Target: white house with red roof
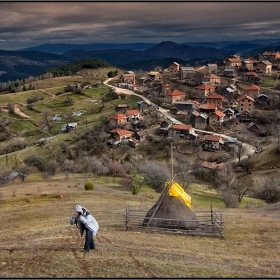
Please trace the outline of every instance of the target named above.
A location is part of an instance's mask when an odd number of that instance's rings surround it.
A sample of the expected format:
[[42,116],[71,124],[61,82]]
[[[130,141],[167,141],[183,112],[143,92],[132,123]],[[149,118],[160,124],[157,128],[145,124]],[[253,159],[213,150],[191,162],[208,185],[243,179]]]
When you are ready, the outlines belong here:
[[241,57],[235,56],[237,57],[230,57],[225,60],[225,63],[226,67],[231,68],[236,68],[241,67],[242,61],[240,58]]
[[202,83],[204,83],[212,85],[216,85],[221,83],[221,78],[218,76],[214,74],[208,74],[204,76],[202,80]]
[[136,109],[131,109],[133,110],[126,110],[124,113],[128,119],[136,119],[140,117],[141,116],[141,112],[140,111]]
[[194,139],[198,136],[197,135],[194,130],[192,126],[193,125],[178,124],[174,124],[169,128],[168,133],[168,135],[171,136],[177,135],[181,137],[186,137],[187,135],[190,139]]
[[193,89],[195,89],[195,93],[200,96],[206,96],[212,93],[214,93],[215,89],[215,87],[211,85],[206,84],[202,84],[202,85],[197,86]]
[[216,150],[220,149],[220,145],[224,143],[221,136],[217,135],[205,135],[204,140],[204,149],[209,150]]

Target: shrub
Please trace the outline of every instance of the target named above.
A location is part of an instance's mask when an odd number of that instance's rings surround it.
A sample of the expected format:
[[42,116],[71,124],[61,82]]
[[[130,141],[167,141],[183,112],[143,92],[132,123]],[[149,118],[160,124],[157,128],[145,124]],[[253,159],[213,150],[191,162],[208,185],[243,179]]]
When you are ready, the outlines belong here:
[[84,188],[86,190],[93,190],[94,188],[94,186],[91,180],[89,178],[88,181],[85,183]]

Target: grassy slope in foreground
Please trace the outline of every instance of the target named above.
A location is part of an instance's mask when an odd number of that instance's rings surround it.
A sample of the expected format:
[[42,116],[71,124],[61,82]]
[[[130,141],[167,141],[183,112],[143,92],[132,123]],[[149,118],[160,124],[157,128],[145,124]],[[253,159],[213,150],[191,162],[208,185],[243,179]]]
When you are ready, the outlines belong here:
[[[149,278],[153,277],[162,278],[174,277],[197,278],[268,278],[280,276],[278,260],[280,229],[279,216],[280,208],[279,204],[257,206],[246,208],[232,209],[216,206],[214,210],[223,213],[223,219],[227,228],[224,233],[226,242],[216,238],[177,236],[136,231],[125,231],[123,215],[127,205],[148,210],[157,200],[159,195],[152,190],[146,189],[138,195],[132,195],[128,189],[121,187],[114,181],[110,180],[106,182],[99,180],[94,180],[95,187],[93,191],[83,191],[83,185],[88,177],[73,176],[67,180],[63,178],[57,178],[50,180],[42,180],[35,176],[28,178],[26,182],[17,182],[1,187],[2,198],[0,199],[2,215],[0,254],[0,278],[28,278],[32,277],[63,278],[96,278],[100,277]],[[69,219],[76,204],[81,204],[91,211],[100,224],[100,229],[96,238],[96,250],[87,255],[82,254],[84,238],[80,238],[77,227],[69,225]],[[194,211],[208,210],[211,200],[202,204],[193,195]],[[16,197],[13,197],[13,190],[16,190]]]

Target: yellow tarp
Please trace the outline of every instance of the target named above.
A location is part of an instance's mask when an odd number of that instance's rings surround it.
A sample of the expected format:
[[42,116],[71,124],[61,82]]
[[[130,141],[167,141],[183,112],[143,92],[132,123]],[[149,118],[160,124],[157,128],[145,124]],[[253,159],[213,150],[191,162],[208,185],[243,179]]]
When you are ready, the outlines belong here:
[[[192,209],[191,204],[191,198],[183,189],[177,182],[172,182],[172,184],[169,189],[169,193],[168,191],[169,196],[181,197],[184,201],[187,206],[191,209]],[[167,181],[166,184],[166,186],[169,186],[170,182],[171,181]]]

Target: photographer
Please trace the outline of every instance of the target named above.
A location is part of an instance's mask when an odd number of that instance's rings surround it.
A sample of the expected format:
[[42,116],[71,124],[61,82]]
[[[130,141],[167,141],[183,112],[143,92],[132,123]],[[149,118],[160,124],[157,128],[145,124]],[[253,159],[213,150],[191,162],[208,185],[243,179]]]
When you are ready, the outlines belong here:
[[95,237],[98,231],[99,227],[98,223],[88,210],[87,210],[83,207],[79,205],[76,205],[74,214],[70,219],[70,223],[71,225],[76,224],[77,228],[81,229],[80,230],[81,236],[83,235],[84,231],[86,231],[85,241],[83,253],[88,253],[91,249],[95,249],[95,244],[93,238],[93,234]]

